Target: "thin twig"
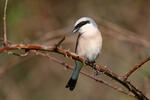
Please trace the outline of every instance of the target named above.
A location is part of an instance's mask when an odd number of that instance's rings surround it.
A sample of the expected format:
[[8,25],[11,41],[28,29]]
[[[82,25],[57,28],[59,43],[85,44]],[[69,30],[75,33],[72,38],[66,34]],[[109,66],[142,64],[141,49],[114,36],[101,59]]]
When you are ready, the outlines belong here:
[[124,78],[122,79],[127,80],[130,75],[134,72],[141,67],[142,67],[142,65],[149,61],[150,61],[150,57],[147,58],[143,61],[136,65],[127,73],[122,77]]
[[7,25],[6,21],[7,9],[8,0],[5,0],[4,15],[3,19],[4,23],[4,27],[3,25],[4,29],[4,45],[7,45]]
[[[83,71],[80,72],[80,73],[86,76],[87,77],[88,77],[96,81],[97,82],[101,83],[116,90],[120,92],[128,95],[131,96],[135,97],[136,96],[132,94],[132,93],[125,90],[119,87],[113,85],[103,80],[101,80],[92,75],[89,74]],[[68,69],[73,70],[74,68],[75,67],[71,66],[64,62],[49,55],[50,54],[40,52],[36,50],[31,50],[32,53],[33,51],[36,55],[40,55],[46,57],[51,60],[63,65]]]
[[56,44],[56,48],[60,46],[63,41],[65,40],[66,36],[65,36]]

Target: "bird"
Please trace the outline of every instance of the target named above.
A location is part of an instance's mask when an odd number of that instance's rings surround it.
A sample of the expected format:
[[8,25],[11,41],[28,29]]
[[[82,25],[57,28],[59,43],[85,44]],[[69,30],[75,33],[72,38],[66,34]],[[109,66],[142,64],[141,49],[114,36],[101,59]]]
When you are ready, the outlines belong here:
[[[88,17],[83,17],[79,19],[75,22],[74,28],[72,32],[72,33],[76,34],[74,33],[79,33],[76,43],[75,53],[80,56],[85,58],[87,62],[94,64],[96,59],[101,51],[102,47],[102,38],[100,30],[99,30],[97,25],[93,19]],[[84,64],[81,61],[75,60],[75,67],[69,80],[66,86],[67,89],[68,87],[70,91],[73,91],[76,85],[79,75],[80,71]]]

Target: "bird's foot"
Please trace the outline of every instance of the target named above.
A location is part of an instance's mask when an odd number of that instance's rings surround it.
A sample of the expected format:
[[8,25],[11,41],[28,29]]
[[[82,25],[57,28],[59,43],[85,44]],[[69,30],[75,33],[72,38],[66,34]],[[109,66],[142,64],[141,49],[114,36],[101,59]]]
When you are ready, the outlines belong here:
[[92,66],[92,68],[96,70],[96,62],[94,61],[92,62],[90,62],[90,66]]
[[95,75],[98,75],[99,72],[96,67],[96,62],[95,61],[91,62],[88,60],[86,60],[85,63],[92,67],[95,71]]
[[92,66],[92,62],[90,62],[87,58],[85,61],[85,65],[86,64],[90,66]]
[[96,77],[99,73],[98,69],[97,71],[96,69],[94,73],[95,75]]
[[92,68],[95,70],[95,75],[97,76],[99,74],[99,70],[97,70],[96,66],[96,62],[94,61],[92,62],[91,63]]
[[89,61],[87,60],[85,60],[85,64],[89,65]]
[[95,69],[96,67],[96,62],[95,61],[91,62],[88,60],[86,60],[85,63],[86,64],[90,66]]

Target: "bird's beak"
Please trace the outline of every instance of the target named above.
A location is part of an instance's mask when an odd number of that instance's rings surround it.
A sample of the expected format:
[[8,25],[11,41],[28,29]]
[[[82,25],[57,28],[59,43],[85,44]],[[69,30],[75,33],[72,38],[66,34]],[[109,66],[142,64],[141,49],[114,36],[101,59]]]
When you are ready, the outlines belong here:
[[78,33],[79,28],[74,28],[72,32],[74,35],[77,31]]

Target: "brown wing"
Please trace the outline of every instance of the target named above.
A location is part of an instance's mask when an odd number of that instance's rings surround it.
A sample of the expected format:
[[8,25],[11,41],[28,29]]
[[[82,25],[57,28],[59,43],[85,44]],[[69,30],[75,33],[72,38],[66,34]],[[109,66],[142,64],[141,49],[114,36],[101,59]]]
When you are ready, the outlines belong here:
[[77,53],[77,48],[79,41],[79,39],[81,35],[80,33],[77,38],[76,46],[75,49],[75,53]]

